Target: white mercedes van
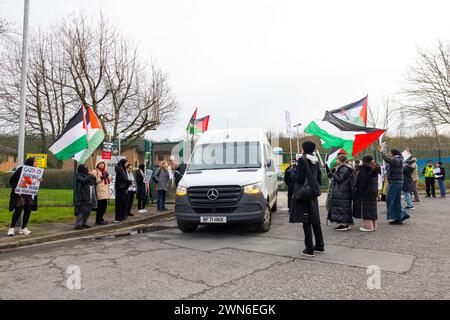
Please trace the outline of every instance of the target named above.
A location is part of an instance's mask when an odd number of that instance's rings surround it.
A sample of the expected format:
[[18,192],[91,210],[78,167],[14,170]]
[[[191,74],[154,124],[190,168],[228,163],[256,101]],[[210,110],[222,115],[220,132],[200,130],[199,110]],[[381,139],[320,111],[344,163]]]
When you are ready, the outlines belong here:
[[272,149],[264,133],[258,129],[230,129],[228,130],[213,130],[205,132],[198,140],[188,163],[186,171],[177,188],[176,195],[175,213],[179,229],[183,232],[194,232],[199,224],[253,224],[258,232],[267,232],[271,225],[271,213],[277,211],[277,179]]

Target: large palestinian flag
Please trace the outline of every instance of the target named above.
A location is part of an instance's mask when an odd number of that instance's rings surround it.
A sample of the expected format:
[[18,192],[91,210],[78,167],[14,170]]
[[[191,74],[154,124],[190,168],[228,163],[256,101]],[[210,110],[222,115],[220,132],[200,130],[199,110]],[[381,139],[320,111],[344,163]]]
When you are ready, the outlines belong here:
[[85,126],[84,107],[80,107],[76,114],[69,120],[61,134],[49,148],[49,151],[53,153],[58,160],[67,160],[71,158],[76,154],[84,149],[88,148],[88,141]]
[[191,124],[190,125],[189,130],[188,132],[193,135],[200,134],[206,131],[207,131],[209,124],[209,120],[210,116],[209,115],[202,118],[194,120],[195,121]]
[[337,109],[331,110],[330,113],[335,116],[339,119],[356,125],[363,126],[367,126],[368,102],[368,95],[362,99],[358,101]]
[[89,106],[85,109],[84,116],[85,117],[84,126],[88,142],[88,147],[74,155],[73,159],[78,161],[80,163],[84,163],[94,152],[100,145],[104,139],[104,131],[100,122],[96,115],[91,106]]
[[324,148],[342,148],[347,153],[352,156],[354,156],[366,148],[380,137],[385,131],[385,130],[374,128],[370,128],[356,125],[340,119],[329,111],[327,111],[323,120],[312,121],[305,129],[305,132],[314,135],[318,136],[322,139]]

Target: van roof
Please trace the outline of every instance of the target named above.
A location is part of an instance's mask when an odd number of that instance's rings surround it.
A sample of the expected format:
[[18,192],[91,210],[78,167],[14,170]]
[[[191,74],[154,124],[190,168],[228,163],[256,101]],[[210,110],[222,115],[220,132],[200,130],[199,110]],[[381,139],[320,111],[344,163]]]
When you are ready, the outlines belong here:
[[199,139],[197,143],[200,144],[204,144],[220,142],[232,142],[255,141],[268,141],[266,136],[262,130],[257,128],[234,128],[226,130],[228,129],[209,130],[204,133]]

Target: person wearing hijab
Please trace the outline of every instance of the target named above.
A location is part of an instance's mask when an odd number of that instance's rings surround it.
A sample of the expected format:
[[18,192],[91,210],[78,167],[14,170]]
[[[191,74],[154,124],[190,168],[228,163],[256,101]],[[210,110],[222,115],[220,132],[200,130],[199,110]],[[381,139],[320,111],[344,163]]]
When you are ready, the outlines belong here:
[[104,160],[97,161],[96,167],[92,172],[96,179],[96,190],[97,202],[96,221],[95,225],[106,225],[107,223],[103,218],[106,211],[107,210],[108,200],[110,197],[110,191],[109,186],[112,180],[106,169],[106,164]]
[[145,178],[145,173],[146,169],[144,164],[139,164],[139,168],[136,172],[136,187],[137,191],[136,195],[138,200],[138,213],[146,213],[145,207],[147,202],[147,197],[149,186],[149,184],[144,182]]
[[387,155],[384,151],[384,149],[380,144],[379,149],[383,159],[386,163],[386,173],[388,184],[386,201],[387,205],[387,217],[390,225],[402,225],[404,220],[411,218],[405,211],[402,206],[401,197],[404,177],[403,176],[403,158],[400,151],[397,149],[392,149]]
[[[9,211],[14,213],[13,214],[11,222],[10,227],[7,234],[9,236],[15,236],[15,227],[23,211],[22,225],[19,233],[21,235],[28,235],[32,233],[27,227],[28,222],[32,211],[37,211],[37,197],[30,195],[19,195],[15,193],[15,190],[19,181],[22,171],[22,166],[16,170],[12,176],[9,181],[11,188],[9,207]],[[24,164],[26,166],[36,166],[35,158],[27,158]]]
[[[295,199],[295,188],[289,220],[290,223],[302,223],[304,232],[305,242],[305,248],[302,252],[303,255],[310,257],[314,257],[316,252],[325,253],[323,236],[322,232],[319,212],[318,197],[315,197],[311,199],[303,200]],[[295,175],[295,183],[301,186],[305,185],[305,183],[309,184],[310,188],[319,188],[321,183],[321,173],[318,159],[314,154],[316,146],[314,142],[310,141],[305,141],[302,145],[302,155],[298,160]],[[306,179],[310,172],[314,180]],[[315,245],[313,242],[313,233],[315,240]]]
[[124,220],[128,220],[127,213],[127,193],[128,189],[131,184],[131,181],[129,181],[126,169],[128,162],[126,159],[121,159],[115,169],[116,173],[115,182],[115,223],[118,223]]
[[353,215],[352,202],[353,194],[352,177],[354,177],[354,169],[348,164],[346,155],[342,154],[336,157],[336,165],[335,169],[331,170],[327,166],[326,168],[328,177],[331,179],[331,199],[328,214],[328,220],[340,224],[333,230],[338,231],[347,231],[351,230],[350,224],[353,224]]
[[93,189],[95,185],[96,181],[96,177],[89,171],[88,167],[84,164],[79,164],[76,177],[76,190],[75,213],[76,219],[75,226],[75,230],[80,230],[88,228],[87,221],[89,217],[92,210],[93,202]]

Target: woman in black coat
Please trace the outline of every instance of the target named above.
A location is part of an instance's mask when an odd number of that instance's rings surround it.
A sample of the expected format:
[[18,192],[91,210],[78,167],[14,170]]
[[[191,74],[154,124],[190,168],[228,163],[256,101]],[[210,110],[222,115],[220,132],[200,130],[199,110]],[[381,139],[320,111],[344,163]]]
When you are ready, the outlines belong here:
[[349,225],[353,224],[352,209],[352,197],[353,199],[352,180],[353,170],[347,163],[347,157],[342,154],[336,158],[337,167],[332,171],[326,166],[328,176],[331,180],[331,197],[328,215],[328,221],[339,223],[340,225],[333,230],[338,231],[347,231],[351,229]]
[[[32,196],[23,194],[19,195],[15,193],[15,190],[19,181],[22,171],[22,167],[19,167],[14,173],[11,177],[9,181],[11,188],[9,207],[10,212],[14,211],[11,222],[10,228],[7,234],[9,236],[15,236],[15,226],[23,211],[22,225],[19,234],[24,235],[28,235],[32,233],[27,227],[28,222],[32,211],[37,211],[37,197]],[[25,161],[24,165],[29,166],[35,166],[35,158],[29,158]]]
[[147,201],[148,187],[148,183],[144,183],[146,169],[144,164],[141,164],[136,172],[136,183],[137,191],[136,195],[138,200],[138,213],[144,213],[148,211],[145,208]]
[[75,226],[75,230],[81,230],[90,227],[86,224],[92,210],[93,202],[96,199],[93,199],[93,194],[95,191],[94,187],[96,183],[96,177],[89,172],[88,167],[84,164],[80,164],[78,167],[78,171],[76,177],[76,190],[75,213],[76,219]]
[[372,232],[377,230],[377,207],[378,185],[378,176],[381,171],[379,165],[376,163],[371,155],[367,155],[363,157],[363,162],[358,171],[354,193],[353,210],[353,217],[360,219],[361,217],[363,220],[363,226],[359,231],[366,232]]
[[115,223],[128,219],[127,212],[127,192],[128,188],[131,184],[131,181],[129,181],[126,169],[128,162],[126,159],[121,159],[115,169],[116,173],[115,182]]
[[[319,213],[318,197],[308,200],[296,200],[294,194],[290,216],[290,223],[303,223],[303,227],[305,239],[305,250],[301,253],[306,256],[314,256],[315,251],[322,253],[324,253],[324,243]],[[295,183],[300,186],[304,185],[307,175],[305,161],[313,176],[317,181],[317,183],[320,187],[321,181],[321,173],[317,157],[313,155],[315,148],[315,143],[311,141],[305,141],[302,145],[303,156],[298,159],[295,176]],[[313,232],[315,239],[315,246],[313,242]]]

